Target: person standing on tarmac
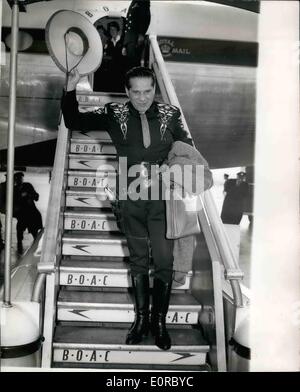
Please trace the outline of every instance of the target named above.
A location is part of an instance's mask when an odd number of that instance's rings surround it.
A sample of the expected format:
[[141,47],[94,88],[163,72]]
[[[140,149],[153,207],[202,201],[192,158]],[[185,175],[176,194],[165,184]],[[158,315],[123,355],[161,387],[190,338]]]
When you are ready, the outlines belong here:
[[14,211],[13,215],[17,220],[17,245],[18,253],[21,254],[23,253],[23,243],[22,245],[24,231],[28,228],[28,232],[32,235],[35,240],[39,231],[39,230],[43,228],[41,215],[39,211],[35,205],[35,201],[38,201],[39,195],[35,190],[31,183],[23,182],[24,173],[20,172],[16,172],[14,176],[15,183],[14,186]]
[[122,54],[127,57],[127,70],[133,67],[141,65],[141,59],[142,55],[145,45],[145,35],[147,31],[150,24],[151,19],[150,4],[150,0],[132,0],[128,10],[125,24],[123,46]]
[[249,185],[246,181],[246,173],[242,172],[239,172],[236,179],[228,179],[227,181],[226,194],[223,203],[221,214],[221,219],[223,223],[228,224],[232,224],[239,225],[245,210],[245,201],[248,196],[249,189]]
[[[85,113],[79,113],[76,97],[76,86],[80,78],[78,71],[74,71],[68,78],[67,91],[62,100],[62,109],[66,126],[71,129],[78,129],[87,131],[101,129],[107,130],[116,148],[118,158],[127,158],[127,170],[134,165],[140,166],[140,178],[146,171],[150,177],[150,169],[153,165],[160,166],[167,157],[173,143],[178,140],[192,145],[192,141],[183,127],[180,110],[174,106],[154,101],[156,82],[155,74],[149,69],[142,67],[136,67],[127,72],[125,79],[125,88],[129,101],[123,104],[117,103],[107,103],[103,109],[99,109],[95,112]],[[128,333],[125,343],[131,345],[140,343],[148,333],[150,327],[152,334],[155,338],[155,343],[161,350],[168,350],[171,346],[171,340],[166,328],[166,315],[168,310],[173,276],[173,240],[166,239],[165,201],[161,196],[156,200],[130,197],[129,186],[126,190],[126,198],[120,199],[120,208],[123,220],[123,227],[130,254],[130,266],[135,305],[135,320]],[[154,266],[154,277],[151,319],[149,324],[149,243],[151,247]],[[135,177],[128,177],[129,184]]]

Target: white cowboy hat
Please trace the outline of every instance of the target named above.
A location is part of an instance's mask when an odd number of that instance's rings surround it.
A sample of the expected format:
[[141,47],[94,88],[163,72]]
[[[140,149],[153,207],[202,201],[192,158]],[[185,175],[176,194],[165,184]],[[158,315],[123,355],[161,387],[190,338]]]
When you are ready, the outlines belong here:
[[56,65],[64,72],[69,72],[76,67],[80,75],[83,76],[96,71],[101,64],[103,53],[102,42],[99,33],[92,23],[82,15],[76,12],[68,10],[60,10],[52,15],[48,21],[45,30],[46,43],[48,48],[49,53]]

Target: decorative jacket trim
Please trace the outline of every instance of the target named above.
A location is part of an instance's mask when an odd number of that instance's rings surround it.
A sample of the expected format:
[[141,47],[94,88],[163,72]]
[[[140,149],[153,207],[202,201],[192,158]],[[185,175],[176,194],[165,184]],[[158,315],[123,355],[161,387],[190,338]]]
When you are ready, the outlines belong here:
[[160,124],[160,130],[161,140],[164,140],[164,136],[166,132],[167,128],[168,125],[175,113],[178,113],[178,108],[175,106],[170,105],[162,103],[158,103],[157,106],[159,114],[158,117]]
[[[118,103],[110,103],[105,106],[105,113],[107,113],[107,107],[111,110],[115,119],[116,119],[120,126],[123,135],[123,139],[126,140],[128,127],[127,125],[130,111],[129,102],[124,103],[126,104]],[[160,128],[161,140],[163,141],[166,130],[168,125],[175,114],[179,112],[179,109],[175,106],[167,104],[161,103],[155,103],[158,111],[158,120],[160,124]],[[96,113],[102,114],[104,109],[97,109]]]
[[114,118],[117,120],[120,125],[121,130],[123,135],[123,139],[126,140],[127,134],[127,126],[129,115],[129,108],[128,103],[123,104],[117,103],[110,103],[109,106],[113,113]]
[[158,119],[159,119],[161,125],[160,126],[161,140],[163,140],[167,127],[174,114],[178,112],[178,108],[172,105],[158,103],[157,105],[159,113]]

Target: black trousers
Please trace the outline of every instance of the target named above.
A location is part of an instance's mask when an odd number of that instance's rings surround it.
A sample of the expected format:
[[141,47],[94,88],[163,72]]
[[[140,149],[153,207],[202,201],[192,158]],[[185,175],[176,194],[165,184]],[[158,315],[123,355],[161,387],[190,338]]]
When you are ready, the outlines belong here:
[[[24,236],[24,234],[23,236],[25,230],[28,229],[27,223],[21,220],[18,220],[17,223],[16,227],[17,235],[17,240],[18,244],[21,244],[23,240]],[[40,227],[35,227],[37,228],[31,228],[29,232],[31,233],[34,239],[38,236],[37,235],[40,228]]]
[[129,70],[133,67],[135,67],[140,66],[144,48],[145,48],[145,44],[142,44],[138,45],[138,38],[139,34],[132,32],[126,34],[128,34],[128,36],[126,44],[126,50],[127,54],[126,59],[126,69]]
[[17,229],[17,240],[19,244],[21,244],[23,239],[23,234],[26,229],[28,229],[28,232],[32,235],[34,239],[36,238],[39,230],[42,229],[42,218],[40,213],[37,208],[28,208],[25,214],[25,212],[16,216],[17,220],[16,231]]
[[123,226],[129,249],[130,255],[130,261],[131,273],[134,277],[138,274],[148,274],[150,257],[149,251],[151,246],[152,255],[154,266],[154,277],[159,279],[167,283],[171,282],[173,270],[173,240],[166,239],[166,227],[165,204],[165,200],[138,200],[134,201],[129,199],[122,201],[122,208]]

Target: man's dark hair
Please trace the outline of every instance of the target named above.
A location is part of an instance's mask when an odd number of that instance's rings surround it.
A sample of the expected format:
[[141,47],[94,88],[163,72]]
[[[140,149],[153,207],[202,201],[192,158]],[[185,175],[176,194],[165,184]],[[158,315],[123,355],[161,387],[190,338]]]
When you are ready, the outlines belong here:
[[17,172],[15,173],[14,174],[14,178],[17,179],[24,177],[24,173],[22,172]]
[[130,83],[130,79],[137,77],[150,78],[152,79],[152,86],[155,86],[156,82],[156,78],[154,73],[151,69],[144,67],[134,67],[127,72],[125,76],[125,85],[128,90],[129,90],[131,86]]
[[114,27],[118,30],[116,31],[120,31],[120,27],[118,23],[115,21],[111,21],[113,22],[108,23],[107,27],[109,31],[110,27]]

